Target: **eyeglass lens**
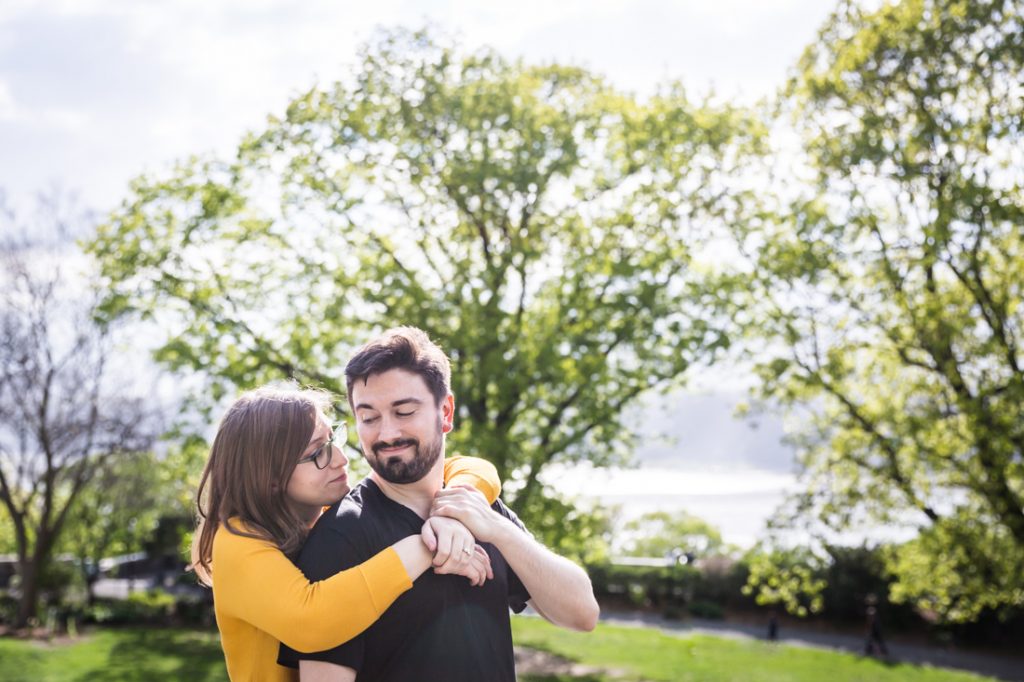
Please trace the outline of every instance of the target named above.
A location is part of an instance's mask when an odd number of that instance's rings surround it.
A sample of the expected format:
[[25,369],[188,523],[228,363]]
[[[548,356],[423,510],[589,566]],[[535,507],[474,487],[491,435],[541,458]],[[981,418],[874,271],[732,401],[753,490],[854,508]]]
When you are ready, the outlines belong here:
[[333,455],[334,448],[343,446],[347,439],[347,425],[343,422],[336,426],[328,440],[324,444],[317,453],[314,462],[318,469],[324,469],[329,465]]

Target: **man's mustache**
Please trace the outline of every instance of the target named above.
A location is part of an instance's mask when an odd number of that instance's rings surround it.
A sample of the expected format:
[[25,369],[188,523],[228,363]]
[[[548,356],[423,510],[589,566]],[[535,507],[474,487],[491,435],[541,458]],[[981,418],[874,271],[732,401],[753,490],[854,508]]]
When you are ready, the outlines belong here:
[[376,441],[371,447],[375,455],[379,455],[379,450],[384,448],[413,446],[418,447],[419,443],[418,439],[408,438],[403,439],[398,439],[394,441]]

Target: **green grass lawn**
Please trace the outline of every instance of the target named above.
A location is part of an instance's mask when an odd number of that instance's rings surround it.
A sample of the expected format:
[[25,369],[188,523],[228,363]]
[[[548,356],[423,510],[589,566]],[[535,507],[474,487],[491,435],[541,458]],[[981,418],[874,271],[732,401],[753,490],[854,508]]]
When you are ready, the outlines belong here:
[[[874,660],[836,652],[706,636],[673,637],[648,629],[601,625],[591,634],[562,631],[536,618],[515,617],[512,624],[516,644],[553,653],[588,666],[614,671],[589,673],[577,678],[563,675],[532,675],[519,678],[525,682],[610,682],[615,681],[734,682],[855,682],[963,682],[990,679],[969,674],[907,665],[886,665]],[[111,629],[88,633],[71,642],[53,645],[0,638],[0,680],[7,682],[138,682],[156,680],[186,680],[190,682],[208,682],[228,680],[216,632],[164,629]]]
[[[586,665],[615,671],[615,674],[593,674],[577,679],[592,682],[639,680],[674,682],[921,682],[975,682],[992,679],[974,674],[903,664],[888,665],[873,659],[832,651],[700,635],[682,638],[663,634],[655,630],[602,624],[592,633],[580,633],[561,630],[538,618],[517,617],[512,619],[515,644],[549,652]],[[560,682],[571,679],[563,676],[522,676],[522,680],[533,682]]]
[[93,681],[116,682],[139,682],[155,680],[187,680],[191,682],[224,681],[228,679],[217,632],[164,629],[118,629],[98,631],[84,635],[72,642],[53,645],[0,638],[0,680],[7,682],[80,682]]

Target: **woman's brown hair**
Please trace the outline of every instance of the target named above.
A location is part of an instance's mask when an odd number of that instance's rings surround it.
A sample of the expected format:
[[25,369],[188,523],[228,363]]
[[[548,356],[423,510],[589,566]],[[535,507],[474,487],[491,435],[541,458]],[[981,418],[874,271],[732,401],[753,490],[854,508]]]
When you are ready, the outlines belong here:
[[[212,585],[212,553],[214,536],[221,527],[232,533],[269,540],[291,558],[299,551],[308,531],[307,521],[294,512],[287,502],[286,489],[297,462],[308,445],[315,428],[317,416],[331,408],[330,394],[322,391],[275,386],[266,386],[242,394],[232,405],[221,420],[197,492],[197,528],[192,545],[192,564],[201,583]],[[229,521],[235,517],[245,525],[245,530],[238,528]]]

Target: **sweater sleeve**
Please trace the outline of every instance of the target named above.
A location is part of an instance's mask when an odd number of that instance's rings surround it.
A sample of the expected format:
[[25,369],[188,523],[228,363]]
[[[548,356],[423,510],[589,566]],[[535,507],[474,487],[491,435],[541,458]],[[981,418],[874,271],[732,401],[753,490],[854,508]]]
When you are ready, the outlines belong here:
[[303,574],[278,548],[268,541],[235,535],[221,526],[215,537],[213,554],[215,598],[219,609],[252,625],[298,651],[311,652],[333,648],[353,638],[375,622],[398,596],[410,588],[412,584],[396,552],[389,547],[359,565],[321,581],[310,583]]
[[456,456],[444,459],[444,480],[446,486],[463,485],[469,485],[476,488],[485,495],[489,504],[493,504],[500,496],[501,488],[501,482],[496,469],[493,464],[486,460],[474,457],[462,456]]

